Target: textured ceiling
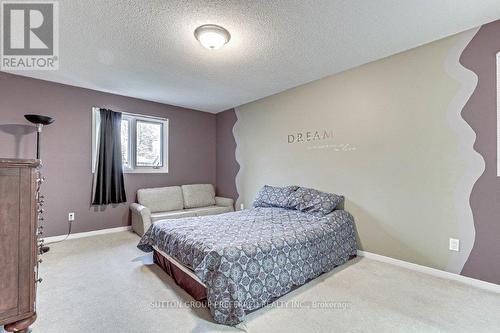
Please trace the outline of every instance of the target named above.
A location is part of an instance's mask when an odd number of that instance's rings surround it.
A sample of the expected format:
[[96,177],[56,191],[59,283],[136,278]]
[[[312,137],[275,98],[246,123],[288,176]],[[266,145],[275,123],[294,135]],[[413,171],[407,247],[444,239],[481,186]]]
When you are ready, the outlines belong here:
[[[181,1],[137,0],[60,0],[60,67],[59,71],[19,72],[14,73],[57,82],[212,112],[217,112],[277,93],[284,90],[472,28],[500,18],[500,0],[244,0],[235,1],[197,0]],[[208,23],[220,24],[230,31],[232,38],[229,44],[217,51],[206,50],[200,46],[193,36],[195,27]]]

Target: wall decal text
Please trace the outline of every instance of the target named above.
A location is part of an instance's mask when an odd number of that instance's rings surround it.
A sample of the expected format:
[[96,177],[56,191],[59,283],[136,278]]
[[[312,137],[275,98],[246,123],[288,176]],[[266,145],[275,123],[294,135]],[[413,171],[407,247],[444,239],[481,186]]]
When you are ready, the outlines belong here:
[[288,144],[302,143],[314,141],[328,140],[333,138],[334,133],[333,130],[318,130],[314,131],[309,131],[299,132],[291,134],[288,134]]
[[357,150],[357,148],[348,143],[339,143],[337,144],[324,144],[307,147],[308,150],[329,149],[330,149],[336,152],[348,152]]

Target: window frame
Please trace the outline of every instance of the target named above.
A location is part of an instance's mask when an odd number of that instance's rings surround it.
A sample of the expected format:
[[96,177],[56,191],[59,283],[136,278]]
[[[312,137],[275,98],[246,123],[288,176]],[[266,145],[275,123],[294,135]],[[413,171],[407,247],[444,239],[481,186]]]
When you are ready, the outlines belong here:
[[[130,167],[123,167],[123,173],[168,173],[169,159],[168,155],[169,133],[169,120],[165,118],[144,115],[125,112],[122,112],[122,120],[126,119],[129,123],[129,140],[128,152]],[[139,166],[136,165],[137,145],[137,121],[157,124],[161,124],[162,146],[161,152],[162,164],[164,166],[159,167]],[[91,169],[93,174],[95,172],[96,156],[99,139],[97,135],[97,132],[100,125],[100,121],[97,116],[99,109],[98,107],[92,107],[92,148]]]
[[161,165],[159,166],[152,166],[154,167],[149,166],[137,165],[137,155],[138,135],[137,126],[138,122],[143,123],[150,124],[161,125],[160,129],[161,133],[160,133],[162,145],[164,145],[164,126],[163,122],[159,121],[154,121],[154,120],[138,118],[136,117],[134,120],[134,136],[133,134],[134,140],[134,147],[133,151],[134,155],[134,162],[133,164],[135,169],[142,168],[148,168],[159,169],[163,168],[165,163],[164,154],[164,149],[160,149],[160,153]]
[[[129,167],[132,163],[132,154],[131,156],[132,150],[130,145],[129,143],[128,148],[127,154],[128,156],[128,165],[123,165],[123,170],[125,171],[129,171],[133,169]],[[128,123],[128,142],[130,143],[130,140],[132,128],[132,122],[130,119],[126,118],[124,119],[122,115],[122,122],[125,121]]]

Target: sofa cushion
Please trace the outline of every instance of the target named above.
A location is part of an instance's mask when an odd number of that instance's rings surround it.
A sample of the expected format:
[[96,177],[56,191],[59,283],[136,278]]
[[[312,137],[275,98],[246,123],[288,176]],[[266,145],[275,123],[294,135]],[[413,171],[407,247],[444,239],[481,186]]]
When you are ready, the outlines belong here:
[[174,219],[188,217],[195,217],[197,216],[195,212],[191,212],[186,210],[177,210],[175,211],[161,212],[157,213],[153,213],[151,214],[151,218],[152,222],[156,222],[161,220],[170,219]]
[[213,185],[209,184],[195,184],[191,185],[182,185],[182,189],[184,201],[184,208],[195,208],[202,207],[211,206],[215,205],[215,191]]
[[195,213],[197,217],[198,216],[203,216],[220,214],[230,212],[234,211],[233,210],[232,206],[209,206],[211,207],[206,207],[194,208],[186,209],[186,211]]
[[150,209],[151,213],[170,211],[179,210],[183,209],[183,196],[182,192],[181,187],[177,186],[173,186],[169,187],[156,188],[144,189],[138,189],[137,194],[138,203]]

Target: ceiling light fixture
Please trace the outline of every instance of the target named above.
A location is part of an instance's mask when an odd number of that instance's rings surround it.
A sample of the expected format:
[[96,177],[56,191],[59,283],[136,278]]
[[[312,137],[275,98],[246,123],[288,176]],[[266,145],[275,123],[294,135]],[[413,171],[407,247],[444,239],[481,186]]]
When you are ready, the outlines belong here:
[[220,26],[211,24],[208,24],[197,27],[194,32],[194,35],[201,45],[208,49],[214,50],[215,49],[219,49],[229,42],[231,37],[229,32],[224,28]]

